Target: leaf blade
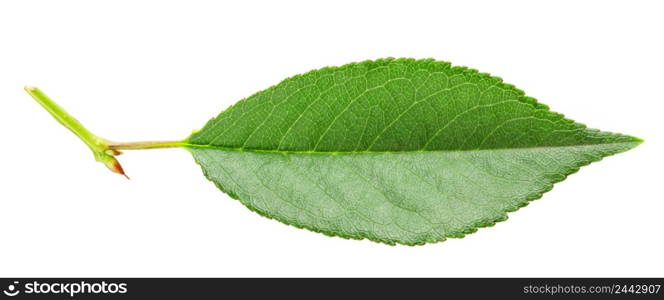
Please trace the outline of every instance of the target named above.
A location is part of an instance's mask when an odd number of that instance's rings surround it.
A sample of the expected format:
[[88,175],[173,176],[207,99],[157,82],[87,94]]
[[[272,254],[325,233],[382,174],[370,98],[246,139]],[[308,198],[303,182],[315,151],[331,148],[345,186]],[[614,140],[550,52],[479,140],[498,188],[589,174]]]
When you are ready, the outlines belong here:
[[[188,139],[188,148],[211,181],[252,210],[290,225],[348,238],[366,238],[383,243],[415,245],[460,236],[507,218],[505,214],[527,204],[580,167],[603,157],[628,150],[640,143],[638,138],[593,130],[567,119],[495,77],[432,60],[386,59],[323,69],[296,76],[240,102],[211,121]],[[502,176],[510,176],[514,182],[499,184],[489,175],[491,170]],[[479,169],[468,164],[468,158],[482,162]],[[482,186],[491,186],[487,192],[477,192]],[[492,209],[484,209],[472,203],[480,203]],[[511,162],[511,168],[504,168],[505,161]],[[547,166],[539,168],[544,160]]]

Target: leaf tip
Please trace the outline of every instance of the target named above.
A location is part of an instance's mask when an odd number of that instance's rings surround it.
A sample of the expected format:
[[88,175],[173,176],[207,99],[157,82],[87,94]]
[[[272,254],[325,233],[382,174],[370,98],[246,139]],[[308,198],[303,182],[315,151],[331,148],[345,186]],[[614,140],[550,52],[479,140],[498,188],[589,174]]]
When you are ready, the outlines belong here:
[[628,149],[632,149],[637,147],[645,142],[644,139],[638,138],[639,137],[629,136],[629,143],[630,145]]

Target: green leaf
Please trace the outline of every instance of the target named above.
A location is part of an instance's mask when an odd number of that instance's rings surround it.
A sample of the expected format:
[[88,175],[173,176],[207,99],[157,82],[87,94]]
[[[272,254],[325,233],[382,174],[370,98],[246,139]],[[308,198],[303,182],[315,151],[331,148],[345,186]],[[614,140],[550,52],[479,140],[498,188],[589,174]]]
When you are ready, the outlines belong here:
[[326,68],[295,76],[239,102],[210,121],[199,131],[191,135],[182,145],[190,151],[208,178],[222,190],[260,214],[294,226],[341,237],[411,245],[442,241],[451,237],[459,237],[506,219],[508,213],[528,204],[581,167],[604,157],[631,149],[641,143],[640,138],[598,131],[564,118],[500,79],[477,71],[432,60],[382,59]]
[[591,129],[567,119],[497,78],[470,69],[432,60],[384,59],[323,69],[296,76],[243,100],[207,123],[204,128],[183,141],[113,142],[94,135],[41,91],[33,86],[25,90],[59,122],[80,138],[90,149],[96,159],[115,172],[125,175],[116,157],[124,150],[182,147],[190,150],[208,178],[224,191],[258,213],[285,223],[330,235],[359,239],[365,238],[382,243],[415,245],[458,237],[507,219],[507,213],[526,205],[583,166],[607,156],[628,150],[643,142],[638,138]]

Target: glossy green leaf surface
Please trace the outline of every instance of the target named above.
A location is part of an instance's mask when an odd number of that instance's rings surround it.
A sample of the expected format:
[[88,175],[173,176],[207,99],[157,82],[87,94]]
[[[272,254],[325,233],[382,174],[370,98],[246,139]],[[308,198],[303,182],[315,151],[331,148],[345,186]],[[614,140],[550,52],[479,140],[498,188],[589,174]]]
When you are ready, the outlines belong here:
[[460,237],[507,218],[507,213],[522,207],[583,166],[607,156],[633,148],[642,141],[634,137],[598,131],[564,118],[500,79],[469,69],[433,60],[384,59],[325,68],[293,77],[241,101],[220,114],[187,139],[185,144],[210,180],[225,192],[260,214],[288,224],[335,236],[411,245],[441,241],[451,237]]

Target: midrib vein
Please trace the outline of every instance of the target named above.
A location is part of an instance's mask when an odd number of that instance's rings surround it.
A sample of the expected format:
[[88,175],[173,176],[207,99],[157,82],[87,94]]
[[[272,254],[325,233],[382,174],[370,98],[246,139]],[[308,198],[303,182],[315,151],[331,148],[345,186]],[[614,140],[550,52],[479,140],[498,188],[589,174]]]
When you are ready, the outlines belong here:
[[[301,150],[280,150],[258,149],[236,148],[205,144],[196,144],[183,142],[178,145],[181,147],[188,148],[213,149],[222,151],[237,152],[265,153],[276,154],[296,154],[325,155],[378,154],[392,154],[415,153],[467,152],[490,151],[506,151],[511,150],[515,151],[522,150],[540,150],[566,148],[587,148],[616,145],[637,145],[643,142],[639,140],[625,141],[603,143],[591,144],[561,145],[524,147],[502,148],[476,149],[460,149],[449,150],[445,149],[437,150],[411,150],[389,151],[323,151]],[[624,149],[632,148],[628,146]]]

